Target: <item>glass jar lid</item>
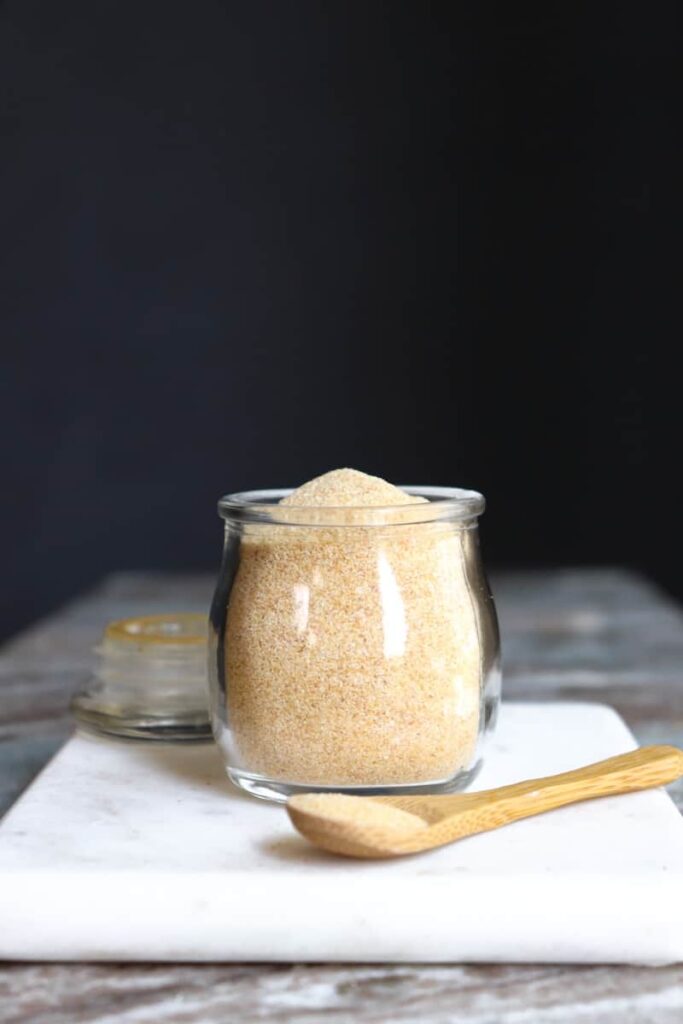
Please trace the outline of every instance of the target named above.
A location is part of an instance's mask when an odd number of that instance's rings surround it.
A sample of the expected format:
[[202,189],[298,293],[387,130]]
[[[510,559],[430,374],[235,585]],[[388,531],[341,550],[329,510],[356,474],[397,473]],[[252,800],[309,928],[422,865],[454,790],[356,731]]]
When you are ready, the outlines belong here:
[[94,732],[139,739],[184,740],[208,739],[211,735],[208,707],[207,658],[208,619],[205,615],[183,612],[134,617],[109,623],[95,652],[97,656],[95,670],[83,689],[72,700],[72,710],[79,724]]

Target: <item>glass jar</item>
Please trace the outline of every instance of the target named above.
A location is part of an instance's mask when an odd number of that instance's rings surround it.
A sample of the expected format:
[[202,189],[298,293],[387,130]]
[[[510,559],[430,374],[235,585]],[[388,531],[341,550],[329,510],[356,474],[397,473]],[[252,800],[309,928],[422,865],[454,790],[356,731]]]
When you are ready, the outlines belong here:
[[94,672],[81,692],[73,698],[71,706],[77,721],[89,731],[132,739],[193,740],[210,739],[211,731],[208,708],[207,665],[207,616],[195,613],[167,613],[125,619],[109,623],[95,652],[98,657]]
[[219,501],[219,513],[225,521],[224,555],[210,616],[209,655],[210,705],[214,735],[233,783],[256,796],[282,801],[295,792],[331,790],[363,794],[447,793],[467,786],[481,766],[482,737],[494,726],[500,694],[500,652],[496,614],[479,553],[477,519],[484,509],[484,498],[478,492],[432,487],[405,487],[406,492],[426,499],[424,503],[378,508],[306,508],[277,504],[290,490],[271,490],[229,495]]

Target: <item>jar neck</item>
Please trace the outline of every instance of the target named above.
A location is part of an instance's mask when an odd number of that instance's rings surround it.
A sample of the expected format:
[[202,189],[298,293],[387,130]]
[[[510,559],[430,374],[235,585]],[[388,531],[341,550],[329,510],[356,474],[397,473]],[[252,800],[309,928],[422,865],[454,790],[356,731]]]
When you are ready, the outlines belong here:
[[288,490],[255,491],[229,495],[221,499],[218,506],[219,515],[234,526],[242,524],[255,525],[343,528],[348,527],[364,527],[368,528],[417,525],[442,522],[467,528],[473,526],[486,505],[480,492],[449,488],[405,486],[402,490],[416,498],[416,502],[389,506],[342,507],[281,505],[281,500],[292,492]]

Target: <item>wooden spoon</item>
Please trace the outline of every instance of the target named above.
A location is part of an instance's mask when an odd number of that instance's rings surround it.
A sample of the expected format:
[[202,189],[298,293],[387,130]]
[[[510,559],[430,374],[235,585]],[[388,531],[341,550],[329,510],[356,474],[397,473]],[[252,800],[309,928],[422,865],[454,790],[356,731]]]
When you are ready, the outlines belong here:
[[683,751],[671,746],[649,746],[565,773],[469,794],[360,797],[338,793],[307,793],[291,797],[286,804],[289,816],[296,829],[314,844],[328,851],[358,858],[385,858],[420,852],[444,845],[470,835],[490,830],[519,819],[592,798],[641,790],[669,783],[683,775]]

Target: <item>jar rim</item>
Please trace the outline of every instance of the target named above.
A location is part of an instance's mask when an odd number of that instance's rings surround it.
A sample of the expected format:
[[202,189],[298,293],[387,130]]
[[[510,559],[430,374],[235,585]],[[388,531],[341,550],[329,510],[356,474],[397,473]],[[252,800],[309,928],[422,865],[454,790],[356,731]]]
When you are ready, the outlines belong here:
[[415,497],[426,498],[424,503],[378,506],[313,506],[279,505],[281,499],[291,494],[293,488],[282,488],[244,491],[225,495],[218,501],[218,514],[226,520],[238,523],[263,523],[287,526],[338,526],[342,527],[407,525],[445,520],[463,522],[475,519],[484,512],[485,498],[480,492],[460,488],[433,486],[399,485],[401,490]]

